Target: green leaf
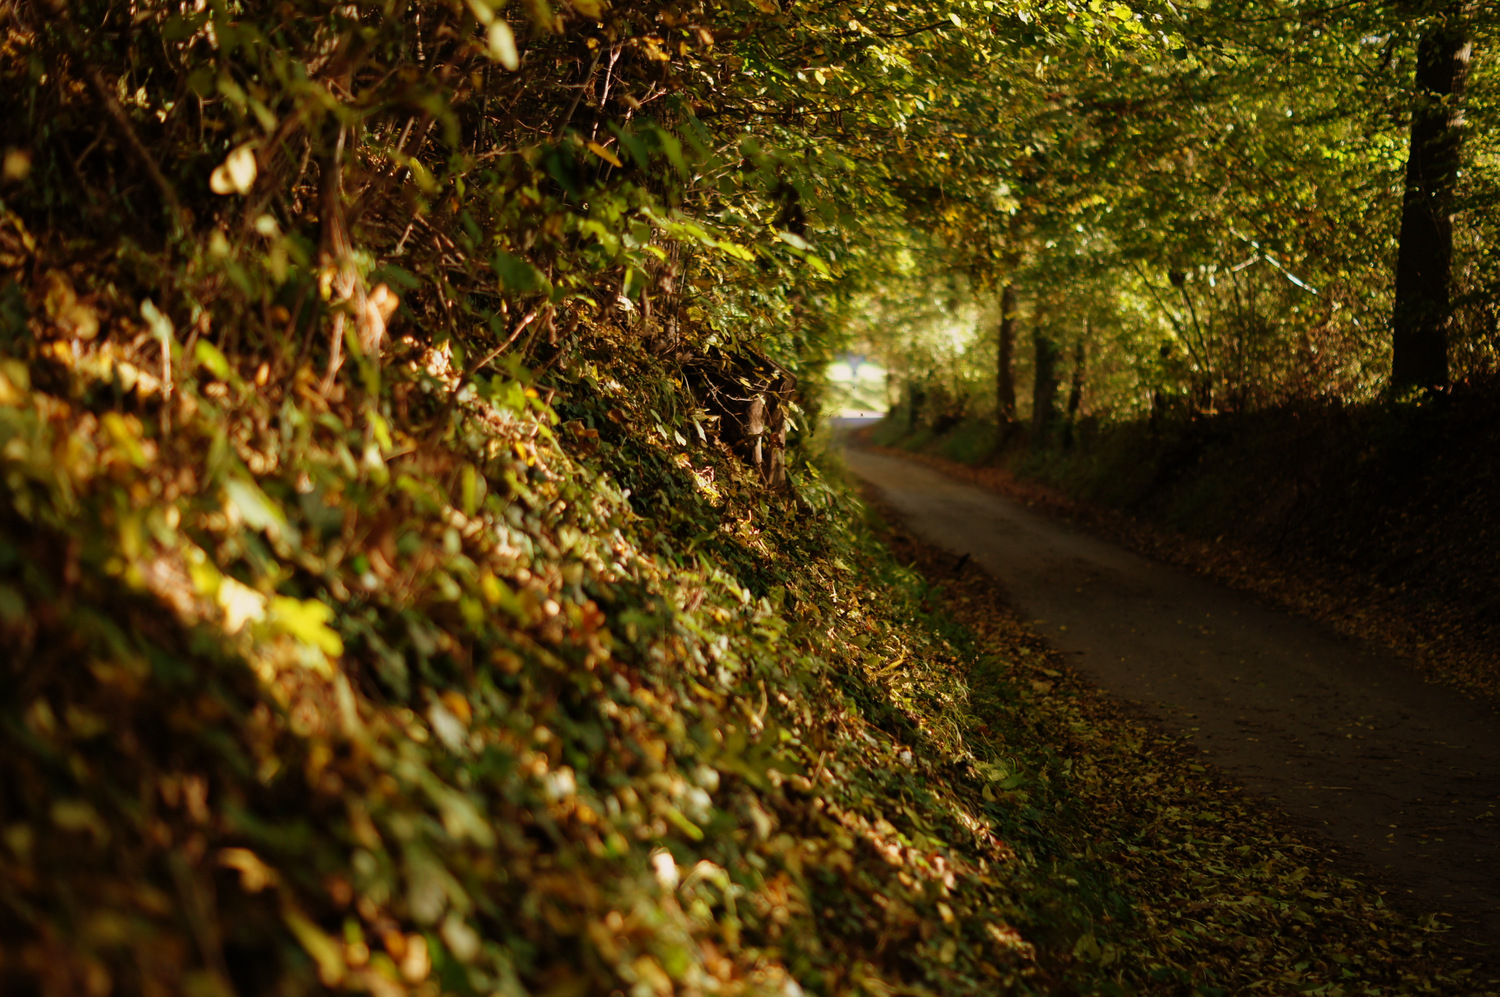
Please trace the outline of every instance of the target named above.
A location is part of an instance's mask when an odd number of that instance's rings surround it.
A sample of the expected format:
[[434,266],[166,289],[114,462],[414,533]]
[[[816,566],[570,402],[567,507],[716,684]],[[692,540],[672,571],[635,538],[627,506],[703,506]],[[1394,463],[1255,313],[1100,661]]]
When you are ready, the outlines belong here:
[[140,440],[141,433],[139,423],[116,412],[108,412],[101,417],[100,422],[117,450],[121,452],[132,465],[138,468],[145,467],[148,462]]
[[227,496],[247,525],[256,530],[263,530],[274,539],[284,536],[289,532],[284,512],[252,481],[245,478],[235,477],[226,481],[224,486]]
[[745,262],[754,262],[755,254],[745,247],[727,240],[715,240],[714,245],[728,255]]
[[491,267],[499,279],[503,289],[519,294],[527,294],[543,292],[550,293],[552,286],[543,273],[530,263],[502,250],[496,250],[491,259]]
[[643,169],[647,169],[651,165],[649,152],[634,132],[611,121],[609,127],[619,140],[621,145],[630,155],[636,165]]
[[343,955],[343,947],[333,938],[324,932],[310,919],[300,911],[289,905],[282,912],[283,921],[304,949],[317,965],[319,978],[325,986],[336,986],[343,981],[347,968]]
[[19,591],[8,585],[0,584],[0,621],[8,625],[16,625],[26,618],[27,606],[24,598]]
[[204,339],[199,339],[194,348],[194,354],[199,364],[209,370],[216,379],[228,381],[230,377],[230,367],[226,357],[216,346]]
[[664,155],[681,176],[685,177],[690,173],[683,153],[681,141],[674,135],[661,127],[653,127],[652,134]]
[[486,490],[485,480],[471,464],[466,464],[463,468],[461,476],[461,505],[465,515],[471,517],[475,515],[483,500]]

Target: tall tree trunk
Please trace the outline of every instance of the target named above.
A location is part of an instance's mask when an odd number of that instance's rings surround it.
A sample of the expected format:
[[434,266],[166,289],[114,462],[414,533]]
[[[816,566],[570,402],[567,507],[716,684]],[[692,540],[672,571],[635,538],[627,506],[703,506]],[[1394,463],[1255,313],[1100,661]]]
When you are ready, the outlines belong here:
[[1091,322],[1086,318],[1083,334],[1075,341],[1070,388],[1066,406],[1066,419],[1064,441],[1065,447],[1071,447],[1074,440],[1077,417],[1081,404],[1086,374],[1087,341],[1091,331]]
[[1467,3],[1451,4],[1449,18],[1428,27],[1419,42],[1408,159],[1402,208],[1393,317],[1393,353],[1392,386],[1397,389],[1444,385],[1449,381],[1448,334],[1451,323],[1452,201],[1459,169],[1463,120],[1463,95],[1472,49],[1466,22]]
[[1032,438],[1035,445],[1044,445],[1056,419],[1056,399],[1058,387],[1058,360],[1060,351],[1057,345],[1048,335],[1045,328],[1045,316],[1042,309],[1038,307],[1033,334],[1033,342],[1035,353],[1035,372],[1033,390]]
[[1017,296],[1013,285],[1008,280],[1004,285],[1001,296],[1001,312],[998,330],[999,343],[998,348],[997,382],[998,418],[1002,430],[1014,423],[1016,416],[1016,395],[1014,377],[1014,354],[1017,320]]

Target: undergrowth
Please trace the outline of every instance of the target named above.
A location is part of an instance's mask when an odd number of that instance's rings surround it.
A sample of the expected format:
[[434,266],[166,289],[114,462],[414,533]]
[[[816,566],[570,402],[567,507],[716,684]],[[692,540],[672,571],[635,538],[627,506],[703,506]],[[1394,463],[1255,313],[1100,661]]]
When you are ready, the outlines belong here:
[[[806,463],[795,472],[796,498],[773,495],[725,449],[693,436],[687,411],[663,418],[681,382],[623,331],[598,325],[599,353],[540,386],[519,366],[493,376],[455,370],[446,351],[400,338],[378,367],[356,352],[357,375],[328,393],[308,365],[284,381],[230,359],[204,338],[182,345],[118,283],[81,284],[26,240],[10,281],[0,384],[0,457],[5,499],[0,545],[0,626],[10,650],[3,700],[6,778],[0,791],[0,989],[9,994],[294,994],[324,990],[425,994],[1051,992],[1090,988],[1093,972],[1063,944],[1091,914],[1038,855],[1010,846],[965,767],[996,762],[969,751],[964,689],[953,653],[906,612],[918,587],[869,546],[843,494]],[[171,380],[149,374],[165,342]]]

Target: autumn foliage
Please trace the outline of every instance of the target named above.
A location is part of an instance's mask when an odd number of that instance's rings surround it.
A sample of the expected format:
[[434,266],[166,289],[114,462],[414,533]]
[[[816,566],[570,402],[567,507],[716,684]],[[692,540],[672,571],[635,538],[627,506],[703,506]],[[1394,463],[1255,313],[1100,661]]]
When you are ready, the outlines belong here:
[[[22,0],[0,10],[0,638],[7,648],[0,687],[0,992],[28,995],[589,994],[1205,993],[1260,981],[1331,986],[1351,964],[1365,993],[1461,981],[1422,959],[1410,927],[1355,886],[1333,885],[1322,907],[1297,899],[1299,845],[1246,859],[1224,882],[1267,881],[1258,903],[1198,935],[1110,865],[1195,822],[1091,822],[1107,782],[1059,732],[1080,715],[1049,706],[1053,669],[1011,631],[982,669],[963,632],[942,630],[936,594],[885,554],[811,439],[821,375],[851,297],[833,281],[871,251],[855,216],[887,219],[915,189],[896,154],[924,163],[928,73],[951,79],[1041,30],[1029,7],[786,11],[777,3],[458,2],[365,4]],[[1250,958],[1233,934],[1295,922],[1296,941]],[[1351,941],[1323,959],[1323,906]],[[857,142],[876,139],[891,157],[864,161]],[[1095,28],[1129,19],[1092,10]]]

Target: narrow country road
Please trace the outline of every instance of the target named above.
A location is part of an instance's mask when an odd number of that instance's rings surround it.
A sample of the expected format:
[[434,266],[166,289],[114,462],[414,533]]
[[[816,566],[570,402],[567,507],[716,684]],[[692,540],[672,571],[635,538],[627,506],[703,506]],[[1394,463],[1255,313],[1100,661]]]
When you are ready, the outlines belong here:
[[1017,610],[1101,688],[1140,705],[1171,727],[1188,732],[1209,761],[1255,794],[1272,800],[1293,820],[1422,909],[1449,913],[1466,923],[1465,935],[1500,943],[1500,711],[1423,681],[1392,657],[1364,648],[1316,624],[1268,609],[1215,583],[1151,561],[915,462],[850,448],[844,452],[849,469],[879,489],[916,535],[958,554],[968,554],[1005,585]]

